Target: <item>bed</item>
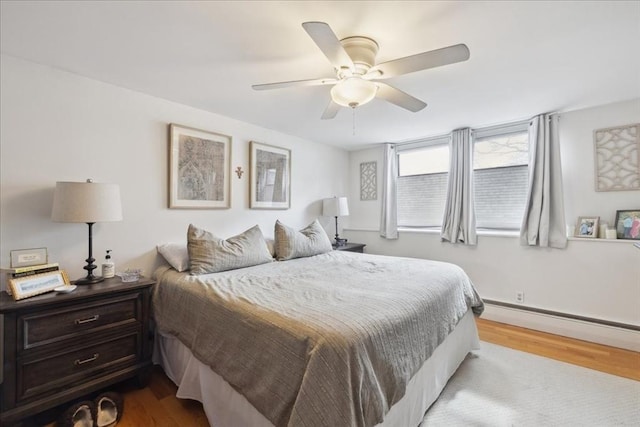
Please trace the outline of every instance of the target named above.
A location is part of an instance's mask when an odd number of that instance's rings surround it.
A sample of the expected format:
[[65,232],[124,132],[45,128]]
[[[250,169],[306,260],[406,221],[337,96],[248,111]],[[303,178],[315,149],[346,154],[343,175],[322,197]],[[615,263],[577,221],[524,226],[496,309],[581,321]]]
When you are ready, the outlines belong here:
[[468,352],[479,347],[474,317],[482,312],[483,304],[467,275],[457,266],[442,262],[336,251],[317,255],[196,276],[163,265],[156,272],[157,283],[153,298],[156,333],[154,359],[178,386],[177,397],[195,399],[202,402],[210,424],[216,427],[233,426],[417,426]]

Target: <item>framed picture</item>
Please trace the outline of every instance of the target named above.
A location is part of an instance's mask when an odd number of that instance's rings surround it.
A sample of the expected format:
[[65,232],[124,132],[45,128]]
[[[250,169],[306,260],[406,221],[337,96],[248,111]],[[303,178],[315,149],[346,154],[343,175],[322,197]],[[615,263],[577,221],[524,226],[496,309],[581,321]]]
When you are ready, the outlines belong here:
[[616,228],[616,234],[618,239],[640,240],[640,209],[633,210],[617,210],[615,222]]
[[69,285],[69,280],[65,270],[59,270],[57,271],[33,275],[9,280],[9,284],[12,296],[14,300],[18,300],[37,295],[51,291],[60,286]]
[[290,209],[291,152],[287,149],[273,146],[253,141],[251,141],[250,148],[250,208],[255,209]]
[[27,267],[36,265],[47,264],[48,260],[47,248],[35,248],[33,249],[26,249],[14,250],[10,251],[10,267],[13,268]]
[[231,137],[216,133],[186,127],[170,123],[169,160],[169,208],[202,209],[230,208]]
[[575,236],[585,238],[596,238],[598,234],[599,217],[579,217],[577,223]]

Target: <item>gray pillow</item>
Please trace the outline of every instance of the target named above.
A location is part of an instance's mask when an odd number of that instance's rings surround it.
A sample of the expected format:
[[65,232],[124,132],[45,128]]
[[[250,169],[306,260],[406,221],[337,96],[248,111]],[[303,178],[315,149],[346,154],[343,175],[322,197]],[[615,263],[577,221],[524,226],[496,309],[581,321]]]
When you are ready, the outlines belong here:
[[299,231],[284,225],[279,221],[276,221],[275,228],[275,245],[276,259],[280,261],[296,258],[313,256],[331,251],[332,247],[331,243],[324,229],[316,219],[315,221],[305,228]]
[[187,242],[191,274],[196,275],[219,272],[261,264],[273,261],[262,233],[257,225],[236,236],[231,237],[225,240],[216,237],[204,230],[198,228],[191,224],[188,229]]

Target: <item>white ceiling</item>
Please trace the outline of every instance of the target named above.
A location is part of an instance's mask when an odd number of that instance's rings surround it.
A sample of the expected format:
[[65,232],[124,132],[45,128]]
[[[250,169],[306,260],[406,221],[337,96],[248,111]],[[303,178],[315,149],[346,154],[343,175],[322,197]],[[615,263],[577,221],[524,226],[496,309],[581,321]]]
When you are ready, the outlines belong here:
[[[526,118],[542,112],[566,111],[640,97],[640,2],[585,2],[463,1],[432,2],[370,1],[351,2],[307,1],[285,2],[194,2],[180,1],[16,2],[3,0],[0,4],[0,47],[2,52],[106,82],[315,141],[354,149],[370,143],[403,141],[444,134],[455,128],[484,126]],[[378,63],[459,43],[466,43],[472,55],[468,61],[390,79],[389,83],[428,103],[427,108],[415,114],[378,99],[355,110],[355,136],[352,111],[345,107],[334,120],[319,120],[329,100],[329,86],[295,88],[254,92],[252,84],[335,76],[328,61],[300,25],[306,21],[326,21],[339,38],[356,35],[371,37],[379,43]]]

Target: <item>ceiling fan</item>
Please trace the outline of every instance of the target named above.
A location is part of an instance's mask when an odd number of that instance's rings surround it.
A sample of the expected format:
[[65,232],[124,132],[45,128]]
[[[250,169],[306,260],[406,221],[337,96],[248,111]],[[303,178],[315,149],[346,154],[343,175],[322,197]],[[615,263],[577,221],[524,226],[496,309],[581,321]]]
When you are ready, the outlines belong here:
[[339,40],[328,24],[321,22],[306,22],[301,25],[335,68],[336,78],[325,78],[252,85],[253,90],[265,90],[292,87],[331,85],[331,101],[322,115],[321,119],[333,119],[341,107],[355,108],[365,104],[377,97],[410,111],[417,112],[426,107],[426,103],[380,80],[382,80],[409,73],[459,62],[466,61],[470,55],[468,47],[464,44],[459,44],[377,64],[375,58],[378,51],[378,44],[371,38],[359,36],[349,37]]

